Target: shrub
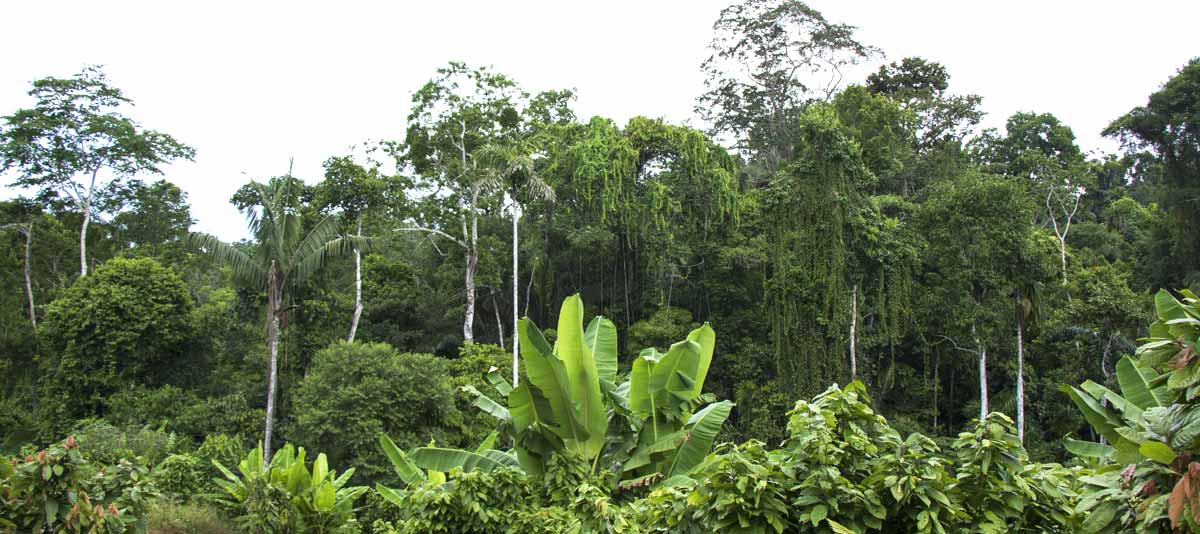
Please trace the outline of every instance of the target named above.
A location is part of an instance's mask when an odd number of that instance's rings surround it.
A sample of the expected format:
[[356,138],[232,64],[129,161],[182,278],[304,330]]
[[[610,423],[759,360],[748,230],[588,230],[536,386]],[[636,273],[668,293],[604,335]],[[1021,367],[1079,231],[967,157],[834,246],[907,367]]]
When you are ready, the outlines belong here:
[[145,532],[144,518],[149,499],[156,495],[146,476],[148,470],[142,465],[123,460],[113,465],[101,466],[89,463],[79,451],[79,445],[73,436],[64,441],[21,459],[0,461],[0,526],[21,532],[62,533],[93,532],[111,534]]
[[186,440],[180,440],[174,433],[167,433],[146,427],[136,427],[120,428],[102,420],[90,420],[83,423],[74,434],[79,443],[81,453],[89,460],[103,464],[112,464],[124,459],[141,458],[145,464],[151,466],[156,465],[171,454],[187,450],[189,445]]
[[[178,275],[150,259],[118,259],[108,261],[86,277],[79,278],[48,306],[41,334],[49,357],[43,363],[43,375],[51,378],[45,383],[42,421],[50,423],[97,415],[106,396],[132,384],[161,384],[171,379],[170,374],[188,367],[180,364],[192,333],[189,317],[193,302],[186,285]],[[49,435],[60,429],[48,428],[42,433]]]
[[318,352],[293,397],[292,424],[287,428],[289,439],[325,451],[334,464],[356,466],[363,480],[375,480],[388,471],[388,463],[378,446],[378,435],[387,433],[406,446],[454,440],[455,434],[451,426],[456,413],[446,360],[424,354],[402,354],[382,343],[348,343],[340,341]]
[[158,489],[168,496],[183,501],[189,500],[193,496],[201,492],[206,485],[207,470],[202,462],[196,456],[189,454],[174,454],[169,456],[155,467],[152,474]]

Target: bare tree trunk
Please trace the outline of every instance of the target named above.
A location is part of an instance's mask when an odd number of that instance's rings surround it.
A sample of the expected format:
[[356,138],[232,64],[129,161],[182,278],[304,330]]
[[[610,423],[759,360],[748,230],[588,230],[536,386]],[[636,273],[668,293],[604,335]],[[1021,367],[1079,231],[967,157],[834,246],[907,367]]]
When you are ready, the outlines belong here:
[[30,221],[24,231],[26,239],[24,250],[24,265],[23,267],[25,288],[28,300],[29,308],[29,316],[33,330],[37,330],[36,310],[34,296],[32,289],[31,278],[31,268],[30,264],[31,258],[31,248],[33,229],[33,222]]
[[[363,309],[362,298],[361,250],[355,245],[354,252],[355,274],[355,306],[347,341],[352,343],[355,339],[357,329]],[[360,238],[362,235],[362,222],[360,217],[357,226],[357,233]]]
[[1023,355],[1023,330],[1024,314],[1021,308],[1020,298],[1018,295],[1017,308],[1017,377],[1016,381],[1017,387],[1016,410],[1017,414],[1017,428],[1019,441],[1023,443],[1025,415],[1024,398]]
[[469,344],[474,342],[473,337],[473,321],[475,313],[475,304],[474,273],[477,260],[475,252],[472,248],[468,248],[466,252],[465,286],[466,290],[466,308],[463,328],[464,342]]
[[515,193],[511,202],[512,218],[512,269],[513,283],[512,287],[513,325],[513,335],[512,346],[513,354],[512,383],[515,388],[518,384],[519,374],[518,370],[519,364],[518,310],[519,279],[518,272],[518,224],[519,214]]
[[989,412],[988,401],[987,358],[987,354],[986,349],[977,335],[975,326],[973,323],[971,329],[972,335],[975,339],[979,356],[979,377],[980,399],[980,421],[984,420]]
[[852,303],[850,331],[850,344],[849,348],[850,354],[850,361],[852,381],[857,379],[856,337],[857,317],[857,295],[858,285],[854,284],[852,292]]
[[79,242],[81,273],[81,277],[86,277],[88,274],[88,268],[86,252],[86,236],[91,217],[90,213],[91,209],[89,204],[85,202],[83,206],[83,218],[80,233]]
[[271,303],[270,318],[268,329],[268,342],[270,355],[269,360],[268,389],[263,447],[263,469],[265,473],[270,461],[271,453],[271,441],[272,437],[276,390],[279,334],[279,325],[278,308],[275,303]]
[[505,350],[505,334],[503,330],[503,322],[499,310],[498,304],[495,297],[495,293],[493,290],[492,295],[493,307],[498,330],[498,336],[499,344],[502,350]]

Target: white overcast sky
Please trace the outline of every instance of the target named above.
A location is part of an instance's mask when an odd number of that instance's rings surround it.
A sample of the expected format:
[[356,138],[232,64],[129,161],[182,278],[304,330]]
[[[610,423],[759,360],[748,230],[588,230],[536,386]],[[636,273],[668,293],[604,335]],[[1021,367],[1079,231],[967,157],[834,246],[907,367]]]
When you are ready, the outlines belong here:
[[[170,134],[197,149],[196,161],[171,165],[164,176],[188,193],[197,228],[234,241],[246,236],[242,219],[227,199],[244,182],[285,173],[290,156],[295,158],[295,174],[313,183],[321,178],[321,161],[367,140],[400,138],[412,92],[449,60],[494,66],[532,91],[575,87],[579,116],[605,115],[621,123],[636,114],[693,122],[692,103],[703,87],[699,63],[707,56],[713,20],[731,0],[476,2],[469,1],[289,2],[71,2],[44,0],[0,4],[0,116],[30,105],[29,81],[46,76],[70,76],[86,64],[104,64],[110,80],[137,103],[129,114],[144,125]],[[1084,150],[1113,150],[1117,147],[1098,135],[1107,122],[1139,104],[1193,56],[1200,55],[1200,1],[919,1],[811,0],[810,4],[832,20],[858,25],[860,39],[883,49],[889,61],[916,54],[945,64],[952,76],[951,91],[983,95],[987,126],[1000,126],[1015,111],[1052,112],[1073,128]]]

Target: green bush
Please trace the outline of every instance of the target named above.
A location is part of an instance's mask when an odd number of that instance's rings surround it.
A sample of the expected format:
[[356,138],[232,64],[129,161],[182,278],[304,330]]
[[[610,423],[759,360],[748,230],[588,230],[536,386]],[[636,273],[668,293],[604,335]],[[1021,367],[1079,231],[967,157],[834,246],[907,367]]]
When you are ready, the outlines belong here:
[[152,475],[157,487],[163,494],[180,501],[184,501],[201,492],[207,484],[206,480],[207,470],[204,464],[196,456],[189,454],[172,454],[154,468]]
[[123,459],[141,458],[146,465],[153,466],[164,460],[168,455],[189,450],[190,444],[186,440],[182,440],[172,433],[167,433],[147,427],[133,427],[121,428],[102,420],[89,420],[81,424],[74,434],[79,443],[81,454],[91,461],[103,464],[111,464]]
[[80,452],[78,443],[73,436],[62,442],[23,458],[0,461],[0,526],[7,531],[59,534],[87,532],[110,534],[142,533],[146,531],[145,517],[149,499],[156,495],[147,475],[149,470],[142,465],[124,460],[105,466],[90,463]]
[[189,318],[193,302],[187,286],[177,274],[150,259],[117,259],[106,262],[88,276],[79,278],[48,306],[41,334],[48,356],[42,363],[42,374],[48,378],[44,385],[41,420],[51,426],[42,430],[45,438],[63,430],[52,426],[82,417],[98,415],[107,396],[133,384],[162,385],[187,368],[185,348],[193,333]]
[[382,343],[348,343],[340,341],[316,353],[306,376],[295,390],[292,406],[292,423],[287,429],[288,439],[325,452],[333,464],[354,465],[362,480],[376,480],[389,471],[388,463],[378,445],[378,436],[384,432],[409,447],[435,440],[442,443],[457,441],[453,425],[457,412],[446,359],[420,354],[402,354]]

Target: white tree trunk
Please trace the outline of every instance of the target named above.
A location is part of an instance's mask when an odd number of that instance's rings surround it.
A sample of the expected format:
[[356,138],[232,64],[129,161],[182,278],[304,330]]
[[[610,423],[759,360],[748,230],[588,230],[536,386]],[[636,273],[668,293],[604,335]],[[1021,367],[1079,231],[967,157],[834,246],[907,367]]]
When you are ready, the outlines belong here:
[[478,217],[474,211],[479,192],[475,192],[472,197],[471,208],[471,227],[466,250],[465,286],[466,294],[466,307],[463,330],[464,336],[464,342],[469,344],[474,342],[473,335],[473,325],[475,314],[476,294],[474,280],[474,275],[477,267],[478,255],[477,251]]
[[850,361],[852,380],[857,380],[856,336],[857,316],[857,295],[858,285],[854,284],[852,292],[852,303],[850,331],[850,344],[849,348],[850,354]]
[[974,324],[972,324],[971,330],[977,346],[979,357],[979,377],[980,399],[980,421],[984,420],[989,412],[988,401],[987,359],[987,355],[986,348],[976,334],[976,329]]
[[511,202],[512,217],[512,267],[513,275],[512,296],[513,316],[512,345],[513,353],[512,376],[512,383],[515,388],[519,384],[519,346],[518,323],[518,293],[519,287],[518,264],[518,225],[519,213],[515,195]]
[[81,277],[86,277],[88,274],[88,268],[86,250],[86,238],[88,227],[90,223],[91,213],[91,209],[89,204],[85,202],[83,205],[83,218],[80,232],[79,243],[81,271]]
[[277,306],[272,303],[269,310],[270,318],[268,329],[269,358],[268,389],[263,447],[263,469],[265,473],[270,461],[276,391],[279,333],[279,320]]
[[[362,298],[361,252],[357,245],[354,249],[355,279],[355,305],[347,341],[353,343],[355,339],[357,329],[363,309]],[[357,231],[358,236],[362,237],[362,222],[360,218],[358,222]]]
[[1023,444],[1025,415],[1024,398],[1023,355],[1023,314],[1018,299],[1017,338],[1017,376],[1016,380],[1017,388],[1016,409],[1018,438]]
[[33,328],[36,332],[37,327],[36,310],[34,296],[31,283],[31,268],[30,264],[31,258],[31,246],[33,230],[33,221],[30,221],[24,231],[26,241],[24,249],[24,265],[23,267],[25,288],[28,300],[29,308],[29,317]]

